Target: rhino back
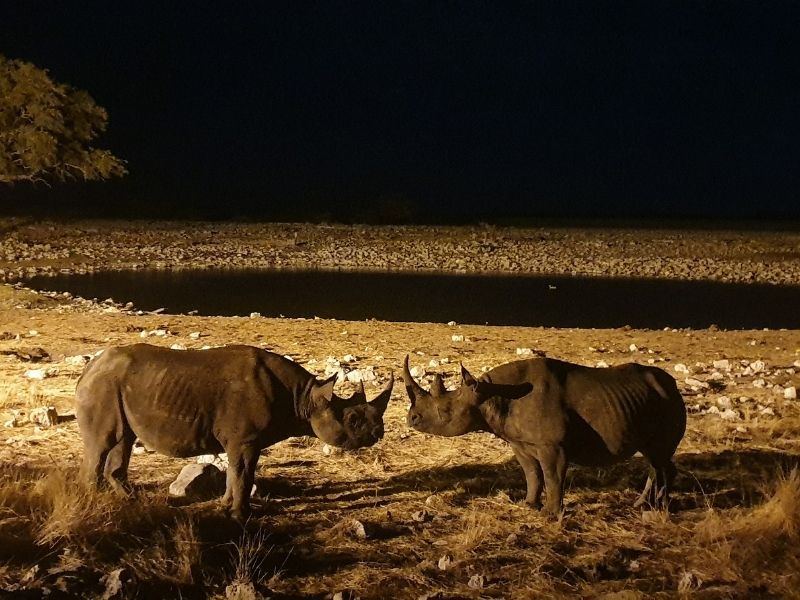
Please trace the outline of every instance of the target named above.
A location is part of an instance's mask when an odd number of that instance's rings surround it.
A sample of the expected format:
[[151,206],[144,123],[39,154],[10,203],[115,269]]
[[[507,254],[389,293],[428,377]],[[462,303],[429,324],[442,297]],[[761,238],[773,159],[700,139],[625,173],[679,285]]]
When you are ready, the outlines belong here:
[[108,350],[101,358],[101,362],[80,382],[79,401],[113,406],[115,395],[124,419],[135,434],[150,447],[162,453],[177,456],[189,456],[209,452],[218,452],[232,438],[265,446],[293,434],[295,428],[294,405],[295,388],[304,384],[303,376],[312,377],[300,367],[283,358],[253,347],[235,346],[204,350],[171,350],[143,344]]

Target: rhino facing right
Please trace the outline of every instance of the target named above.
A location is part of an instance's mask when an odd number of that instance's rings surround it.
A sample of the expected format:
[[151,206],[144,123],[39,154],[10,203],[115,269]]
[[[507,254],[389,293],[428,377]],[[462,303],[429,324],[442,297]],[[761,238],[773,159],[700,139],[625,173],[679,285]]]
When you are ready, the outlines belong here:
[[526,476],[528,504],[540,509],[542,492],[546,487],[546,511],[555,515],[561,510],[566,469],[569,462],[588,466],[612,464],[629,458],[639,450],[649,462],[652,470],[644,490],[636,502],[637,506],[649,500],[656,505],[667,506],[670,487],[677,471],[671,459],[686,430],[686,407],[674,379],[662,369],[630,363],[609,368],[592,368],[549,358],[538,358],[514,361],[495,367],[476,379],[462,366],[462,385],[458,390],[446,391],[440,376],[436,376],[428,393],[413,379],[406,356],[403,375],[411,405],[407,417],[408,424],[419,431],[444,436],[454,436],[476,431],[488,431],[508,441]]
[[234,345],[204,350],[175,350],[144,344],[110,348],[87,365],[76,387],[76,415],[84,445],[83,478],[90,484],[108,483],[117,492],[127,495],[130,489],[126,475],[135,437],[162,454],[179,458],[226,451],[229,461],[224,505],[231,507],[231,515],[240,522],[250,514],[249,495],[261,449],[293,436],[316,436],[327,443],[348,449],[371,446],[384,436],[383,415],[391,395],[393,376],[378,397],[368,403],[363,389],[347,400],[334,395],[335,376],[323,381],[283,356],[252,346]]

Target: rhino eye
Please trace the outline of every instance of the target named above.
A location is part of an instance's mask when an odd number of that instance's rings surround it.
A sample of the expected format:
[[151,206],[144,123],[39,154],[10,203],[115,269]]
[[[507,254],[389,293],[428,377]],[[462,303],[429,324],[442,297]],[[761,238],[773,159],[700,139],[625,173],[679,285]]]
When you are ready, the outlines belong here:
[[355,413],[349,413],[346,417],[346,423],[352,427],[356,427],[362,424],[363,420],[359,414]]

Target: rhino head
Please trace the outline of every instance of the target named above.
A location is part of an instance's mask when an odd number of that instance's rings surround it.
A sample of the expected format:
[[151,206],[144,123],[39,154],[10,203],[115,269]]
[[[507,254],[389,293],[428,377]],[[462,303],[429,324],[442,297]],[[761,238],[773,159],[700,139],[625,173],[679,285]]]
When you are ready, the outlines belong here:
[[334,394],[335,375],[321,382],[315,380],[309,392],[311,410],[307,416],[314,434],[320,439],[328,444],[348,449],[352,449],[371,446],[384,436],[383,416],[390,398],[394,380],[392,374],[386,386],[374,400],[368,402],[362,381],[361,388],[348,399],[340,398]]
[[409,370],[409,356],[405,357],[403,376],[405,387],[411,403],[407,417],[408,425],[421,432],[450,437],[487,429],[487,424],[481,413],[480,406],[486,397],[478,381],[461,365],[462,386],[450,392],[445,389],[441,376],[436,375],[432,384],[430,392],[424,390],[414,379]]

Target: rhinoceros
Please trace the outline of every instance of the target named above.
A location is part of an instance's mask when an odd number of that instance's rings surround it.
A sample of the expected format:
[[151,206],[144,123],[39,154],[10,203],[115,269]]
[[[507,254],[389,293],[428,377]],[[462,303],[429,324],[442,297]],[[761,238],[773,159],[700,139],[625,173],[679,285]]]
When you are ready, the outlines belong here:
[[168,456],[182,457],[227,452],[229,464],[223,505],[231,507],[231,515],[239,521],[250,513],[249,498],[260,450],[288,437],[314,435],[327,443],[349,449],[371,446],[384,436],[383,415],[390,397],[393,379],[375,399],[368,403],[362,387],[349,400],[334,396],[335,375],[323,381],[283,356],[253,346],[235,345],[204,350],[173,350],[145,344],[109,348],[87,365],[76,386],[76,415],[85,452],[81,475],[89,484],[102,484],[104,479],[116,492],[128,495],[127,471],[133,443],[138,436],[146,446]]
[[436,376],[428,393],[414,379],[409,370],[407,355],[402,376],[411,404],[407,417],[408,424],[419,431],[444,436],[455,436],[475,431],[488,431],[508,441],[525,474],[527,486],[526,504],[540,509],[543,487],[547,489],[545,510],[553,515],[561,511],[565,474],[568,462],[584,465],[606,465],[627,459],[638,451],[650,462],[651,470],[645,488],[634,505],[638,506],[649,500],[655,505],[667,506],[670,487],[676,473],[672,458],[685,432],[686,407],[674,379],[662,369],[630,363],[608,368],[592,368],[549,358],[537,358],[513,361],[493,368],[476,379],[461,365],[462,386],[454,391],[446,391],[440,375]]

